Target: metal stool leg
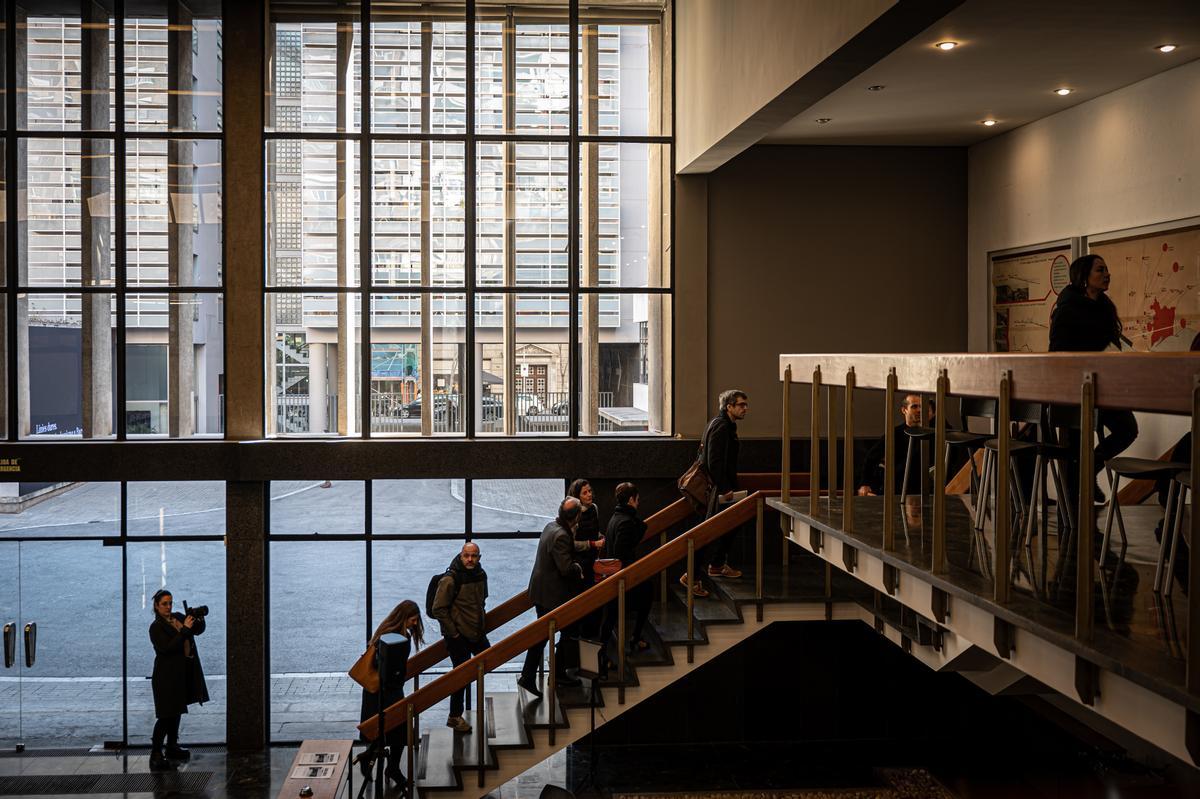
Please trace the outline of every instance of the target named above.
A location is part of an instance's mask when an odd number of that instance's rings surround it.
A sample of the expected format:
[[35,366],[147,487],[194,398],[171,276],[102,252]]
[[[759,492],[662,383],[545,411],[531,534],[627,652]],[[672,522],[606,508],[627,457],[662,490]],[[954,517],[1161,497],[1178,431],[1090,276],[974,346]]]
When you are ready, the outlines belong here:
[[1045,492],[1042,483],[1043,457],[1039,454],[1035,458],[1034,481],[1029,502],[1029,511],[1026,518],[1023,535],[1025,545],[1031,548],[1035,523],[1038,516],[1037,510],[1040,496]]
[[985,448],[981,472],[979,496],[977,503],[975,526],[976,531],[982,532],[985,524],[987,511],[992,489],[992,463],[994,459],[994,453],[990,450]]
[[[1186,486],[1181,485],[1177,498],[1177,509],[1170,552],[1165,579],[1165,585],[1164,596],[1169,596],[1173,587],[1176,561],[1179,540],[1183,534],[1183,521],[1184,511],[1189,490]],[[1189,568],[1194,568],[1194,558],[1189,558]],[[1192,513],[1197,512],[1194,507]]]
[[[1113,492],[1110,500],[1105,522],[1102,542],[1099,554],[1099,567],[1102,568],[1106,557],[1111,537],[1111,531],[1117,504],[1116,494],[1114,482],[1120,478],[1116,476],[1106,466],[1106,471],[1110,479],[1110,490]],[[1085,478],[1081,473],[1080,479],[1081,481]]]
[[1161,531],[1161,536],[1153,586],[1153,593],[1162,594],[1164,570],[1164,565],[1166,560],[1169,542],[1173,535],[1175,523],[1174,517],[1176,498],[1179,493],[1180,484],[1172,480],[1169,487],[1168,494]]
[[913,444],[914,439],[909,436],[906,454],[905,467],[903,472],[902,485],[900,499],[900,506],[904,507],[907,496],[907,488],[909,476],[909,472],[912,459]]
[[1066,485],[1057,461],[1051,461],[1050,466],[1052,476],[1054,480],[1058,506],[1061,514],[1065,519],[1068,528],[1072,529],[1076,527],[1072,500],[1066,489]]

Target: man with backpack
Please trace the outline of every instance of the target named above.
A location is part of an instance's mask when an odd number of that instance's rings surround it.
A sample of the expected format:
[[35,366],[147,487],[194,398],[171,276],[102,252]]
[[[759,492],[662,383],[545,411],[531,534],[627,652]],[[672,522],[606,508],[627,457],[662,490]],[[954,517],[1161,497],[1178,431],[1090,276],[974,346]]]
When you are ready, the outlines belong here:
[[[485,605],[488,594],[486,573],[480,565],[480,547],[472,542],[466,542],[445,573],[433,578],[427,591],[427,613],[439,622],[452,663],[456,667],[491,646],[486,637]],[[465,688],[454,693],[450,700],[450,713],[446,723],[456,733],[469,733],[472,725],[463,717]]]

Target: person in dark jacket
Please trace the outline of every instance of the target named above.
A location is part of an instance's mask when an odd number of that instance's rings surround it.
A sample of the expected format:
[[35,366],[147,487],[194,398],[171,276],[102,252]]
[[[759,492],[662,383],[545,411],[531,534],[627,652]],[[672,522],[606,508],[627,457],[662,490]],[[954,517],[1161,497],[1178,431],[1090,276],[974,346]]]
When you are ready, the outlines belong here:
[[152,737],[152,747],[149,764],[152,771],[167,771],[176,769],[172,761],[190,759],[189,751],[179,746],[178,739],[181,715],[186,714],[188,705],[207,702],[209,697],[197,648],[194,639],[206,630],[205,618],[173,612],[173,596],[165,587],[154,594],[152,605],[155,617],[149,629],[149,636],[155,652],[155,660],[151,679],[156,719]]
[[[575,541],[591,543],[601,537],[598,507],[594,503],[594,492],[589,482],[585,479],[576,479],[570,484],[567,494],[580,500],[582,509],[574,535]],[[594,584],[594,564],[597,557],[597,551],[589,546],[586,550],[576,553],[576,559],[581,567],[583,574],[581,590],[585,590]],[[579,635],[584,638],[595,638],[600,630],[604,613],[603,609],[599,609],[579,622]]]
[[[705,519],[710,518],[732,502],[734,493],[737,489],[737,469],[740,444],[737,433],[737,422],[743,420],[748,410],[748,394],[732,388],[721,393],[718,403],[718,413],[709,423],[702,438],[702,456],[705,467],[713,484],[713,489]],[[707,573],[710,578],[740,578],[742,573],[728,563],[728,555],[735,533],[731,532],[717,539],[698,555],[697,564],[707,563]],[[700,597],[708,596],[709,592],[698,579],[693,582],[693,595]],[[687,573],[680,577],[680,584],[687,585]]]
[[[609,520],[606,536],[610,556],[619,560],[622,568],[628,567],[638,559],[637,551],[647,530],[647,524],[638,517],[639,493],[635,484],[624,482],[617,486],[615,493],[616,504]],[[653,581],[648,580],[626,591],[627,606],[635,612],[635,621],[628,647],[635,652],[648,649],[648,644],[642,637],[653,599]],[[616,601],[606,607],[604,622],[599,640],[607,643],[618,623]],[[625,645],[624,641],[617,645]]]
[[[575,555],[589,548],[600,549],[605,543],[603,537],[590,543],[574,541],[574,534],[582,509],[581,503],[575,497],[566,497],[560,504],[556,519],[545,527],[539,541],[528,588],[538,619],[574,597],[582,586],[583,573]],[[568,628],[559,633],[559,642],[556,648],[556,683],[561,686],[579,685],[579,678],[568,676],[565,670],[577,661],[577,649],[571,646],[572,638]],[[539,698],[542,694],[536,683],[536,674],[544,654],[546,642],[542,641],[529,648],[517,685]]]
[[[1051,352],[1099,352],[1114,346],[1119,349],[1123,340],[1122,327],[1116,307],[1106,294],[1110,283],[1110,275],[1104,259],[1098,255],[1090,254],[1076,259],[1069,267],[1070,284],[1062,290],[1051,313],[1049,348]],[[1127,449],[1137,437],[1138,427],[1133,413],[1127,410],[1101,409],[1098,414],[1097,431],[1100,440],[1095,450],[1093,480],[1106,462]],[[1077,492],[1077,468],[1068,469],[1072,492]],[[1077,450],[1080,443],[1076,433],[1068,443]],[[1102,500],[1105,494],[1097,489],[1096,498]]]
[[[473,542],[467,542],[451,563],[438,585],[432,607],[433,617],[439,622],[453,666],[457,666],[491,646],[486,635],[485,609],[488,592],[487,574],[480,565],[481,554],[479,546]],[[451,695],[449,716],[446,723],[457,733],[469,733],[472,725],[463,717],[465,692],[464,688]]]
[[[380,675],[383,687],[382,706],[386,708],[405,698],[404,685],[407,678],[407,660],[414,648],[419,649],[423,644],[424,629],[419,606],[413,600],[404,600],[396,606],[378,626],[369,643],[375,646],[382,636],[395,633],[407,639],[389,650],[386,666],[388,672]],[[407,737],[407,727],[401,724],[384,734],[383,743],[387,748],[386,778],[394,782],[403,790],[407,783],[400,766]],[[376,716],[380,707],[380,694],[363,688],[360,709],[360,723]],[[364,778],[371,779],[371,759],[364,758],[360,763]]]
[[[904,480],[905,462],[908,457],[910,438],[905,432],[906,427],[921,427],[922,397],[918,394],[908,394],[903,399],[900,410],[903,421],[892,430],[895,449],[895,470],[894,483],[897,494],[901,492]],[[883,495],[885,486],[884,464],[886,440],[882,436],[872,447],[864,458],[856,492],[860,496]],[[920,493],[920,456],[918,443],[913,441],[912,454],[913,463],[908,468],[908,493],[916,494]],[[932,416],[923,426],[931,427],[933,423]],[[932,400],[929,404],[932,412],[933,406]]]

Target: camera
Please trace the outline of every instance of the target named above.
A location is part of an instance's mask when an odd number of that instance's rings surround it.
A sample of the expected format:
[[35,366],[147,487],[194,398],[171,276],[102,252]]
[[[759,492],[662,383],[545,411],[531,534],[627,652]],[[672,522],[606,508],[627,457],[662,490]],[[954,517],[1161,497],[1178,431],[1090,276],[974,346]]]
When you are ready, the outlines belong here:
[[185,616],[190,616],[197,619],[203,619],[209,612],[209,608],[205,605],[189,607],[185,600],[183,604],[184,606]]

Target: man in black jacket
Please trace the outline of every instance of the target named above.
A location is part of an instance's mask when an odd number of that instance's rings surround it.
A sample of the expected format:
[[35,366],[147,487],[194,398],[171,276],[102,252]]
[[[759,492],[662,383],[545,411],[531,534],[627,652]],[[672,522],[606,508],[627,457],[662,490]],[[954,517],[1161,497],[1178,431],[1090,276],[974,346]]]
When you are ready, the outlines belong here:
[[[897,495],[902,491],[906,460],[908,456],[910,439],[905,433],[905,428],[921,426],[922,398],[919,394],[908,394],[904,398],[900,408],[903,421],[893,429],[892,434],[895,446],[895,467],[894,484]],[[868,452],[863,462],[856,493],[860,496],[882,495],[884,491],[884,476],[885,438],[881,437]],[[913,442],[912,461],[908,470],[908,493],[915,494],[920,493],[920,455],[919,442]],[[932,427],[933,404],[930,400],[931,415],[925,426]]]
[[[574,556],[576,552],[586,552],[589,547],[599,550],[606,544],[603,536],[593,541],[575,541],[574,534],[583,507],[578,499],[568,496],[560,503],[557,518],[546,526],[540,537],[528,588],[538,619],[573,598],[583,586],[583,571]],[[579,685],[579,680],[568,676],[565,671],[577,661],[577,650],[570,646],[572,635],[569,628],[561,631],[556,651],[556,683],[561,686]],[[518,686],[538,697],[542,695],[536,683],[536,674],[543,657],[545,641],[533,645],[527,652]]]
[[[744,419],[748,410],[748,394],[736,389],[730,389],[721,393],[718,404],[718,413],[709,423],[702,439],[704,465],[713,483],[713,491],[705,518],[710,518],[732,502],[734,493],[737,489],[737,471],[739,448],[737,422]],[[739,578],[743,573],[727,563],[728,555],[735,533],[731,532],[717,539],[696,559],[699,564],[707,563],[707,573],[709,577]],[[693,594],[700,597],[708,596],[708,590],[696,579],[693,586]],[[687,573],[679,579],[686,587]]]
[[[490,646],[486,634],[485,609],[488,593],[487,574],[480,565],[481,551],[475,542],[466,542],[439,582],[432,606],[432,615],[439,622],[453,666],[460,665]],[[450,710],[447,725],[457,733],[468,733],[473,728],[463,716],[465,687],[451,695]]]

